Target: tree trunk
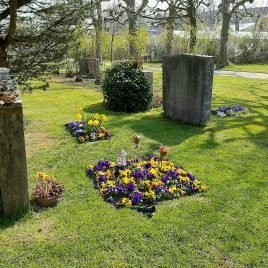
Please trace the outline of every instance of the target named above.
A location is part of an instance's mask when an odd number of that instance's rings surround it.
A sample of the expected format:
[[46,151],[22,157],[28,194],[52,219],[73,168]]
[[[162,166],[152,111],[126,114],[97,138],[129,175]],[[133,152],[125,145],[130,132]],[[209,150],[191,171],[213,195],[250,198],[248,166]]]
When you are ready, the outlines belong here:
[[110,53],[110,60],[112,63],[113,59],[113,49],[115,34],[115,30],[113,29],[111,42]]
[[197,29],[196,18],[193,18],[193,20],[191,22],[190,38],[190,52],[193,53],[195,49],[197,40]]
[[222,68],[229,65],[228,58],[228,43],[230,26],[231,18],[231,14],[227,12],[229,8],[225,6],[224,8],[223,6],[222,17],[223,19],[221,31],[220,45],[220,49],[219,60],[217,66],[217,68]]
[[168,56],[172,55],[173,44],[174,40],[174,18],[176,14],[176,10],[175,10],[174,6],[170,6],[169,9],[169,17],[167,19],[167,39],[166,48],[167,54]]
[[101,1],[98,1],[97,4],[97,18],[95,26],[96,36],[96,58],[99,59],[99,62],[102,63],[102,40],[103,22],[102,9],[101,5]]
[[240,20],[238,16],[236,15],[234,15],[235,30],[235,31],[239,31],[240,29]]
[[128,2],[128,6],[129,10],[127,13],[129,22],[129,39],[130,37],[129,44],[129,52],[131,57],[135,58],[135,59],[139,57],[137,47],[136,49],[137,31],[137,15],[135,14],[136,10],[136,5],[135,0],[131,0]]
[[188,17],[190,21],[190,27],[191,25],[190,34],[190,52],[193,53],[195,49],[197,40],[197,28],[196,11],[195,6],[192,0],[191,0],[187,3],[189,3],[188,12]]
[[7,49],[6,46],[0,43],[0,67],[8,67],[7,53]]

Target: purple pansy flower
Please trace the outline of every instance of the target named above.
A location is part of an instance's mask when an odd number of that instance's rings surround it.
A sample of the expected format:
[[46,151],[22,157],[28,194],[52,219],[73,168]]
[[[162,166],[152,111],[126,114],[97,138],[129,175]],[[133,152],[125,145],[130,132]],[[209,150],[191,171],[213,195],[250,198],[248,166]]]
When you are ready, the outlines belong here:
[[131,191],[131,192],[135,190],[135,185],[132,183],[128,183],[125,188],[127,191]]
[[135,192],[132,196],[132,205],[138,205],[141,201],[142,203],[142,194],[138,192]]
[[187,175],[188,179],[189,177],[191,181],[194,181],[195,180],[195,176],[191,175],[193,174],[187,173],[186,177]]
[[98,177],[98,181],[101,182],[106,182],[107,181],[107,177],[103,175],[102,175]]

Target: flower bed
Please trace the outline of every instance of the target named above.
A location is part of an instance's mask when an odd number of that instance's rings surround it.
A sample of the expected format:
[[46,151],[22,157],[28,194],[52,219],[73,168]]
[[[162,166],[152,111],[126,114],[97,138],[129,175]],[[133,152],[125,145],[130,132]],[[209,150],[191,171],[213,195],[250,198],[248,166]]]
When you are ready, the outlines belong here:
[[171,199],[178,198],[182,196],[195,194],[195,193],[207,191],[208,188],[202,182],[198,180],[189,172],[182,167],[176,165],[168,160],[161,157],[153,156],[149,156],[144,162],[139,159],[128,161],[126,166],[120,166],[108,161],[99,161],[96,166],[88,165],[86,168],[86,175],[92,179],[95,188],[97,188],[103,197],[105,201],[118,207],[131,207],[146,213],[150,207],[161,201]]
[[65,124],[65,127],[78,142],[81,143],[88,141],[106,140],[111,138],[111,135],[109,131],[104,127],[104,123],[107,122],[107,116],[105,115],[100,115],[97,113],[93,115],[90,114],[86,116],[82,113],[82,109],[78,107],[78,111],[80,112],[77,116],[77,121]]
[[232,116],[244,114],[248,113],[248,108],[240,106],[225,106],[212,110],[211,109],[211,114],[216,115],[220,117]]

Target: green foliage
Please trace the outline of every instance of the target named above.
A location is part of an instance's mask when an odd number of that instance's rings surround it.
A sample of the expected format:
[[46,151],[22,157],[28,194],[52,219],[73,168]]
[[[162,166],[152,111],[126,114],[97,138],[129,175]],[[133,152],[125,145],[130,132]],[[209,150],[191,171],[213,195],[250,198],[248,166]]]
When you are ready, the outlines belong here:
[[252,36],[247,36],[240,38],[233,36],[229,42],[228,53],[229,60],[233,63],[243,64],[262,63],[267,63],[268,61],[268,43],[266,39],[260,39],[258,35],[253,33]]
[[142,70],[133,63],[128,61],[114,63],[106,72],[102,88],[103,90],[104,100],[109,108],[114,111],[131,112],[135,112],[148,110],[151,104],[152,98],[152,91],[151,86],[147,79],[146,79]]

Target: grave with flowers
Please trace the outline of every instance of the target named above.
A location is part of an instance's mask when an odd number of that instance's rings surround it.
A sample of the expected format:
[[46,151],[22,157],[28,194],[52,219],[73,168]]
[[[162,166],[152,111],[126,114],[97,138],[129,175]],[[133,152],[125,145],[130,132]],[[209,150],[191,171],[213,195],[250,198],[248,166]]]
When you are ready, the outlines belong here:
[[139,159],[127,160],[127,155],[125,151],[121,149],[116,163],[103,160],[101,160],[94,166],[89,164],[86,168],[86,174],[92,181],[94,186],[100,193],[105,201],[115,206],[116,208],[129,207],[145,214],[152,216],[156,210],[155,205],[161,201],[168,200],[207,191],[208,187],[191,173],[180,166],[175,164],[166,158],[169,148],[165,146],[160,146],[159,152],[160,156],[150,155],[144,160]]
[[244,115],[249,113],[249,109],[247,107],[239,106],[224,106],[211,110],[211,114],[221,117],[232,116],[240,115]]
[[83,143],[87,141],[94,142],[92,141],[102,140],[106,140],[111,138],[111,133],[104,127],[104,123],[108,122],[107,121],[107,116],[103,114],[101,115],[97,113],[93,114],[87,114],[87,115],[84,113],[82,108],[78,108],[77,111],[79,112],[77,116],[77,121],[72,122],[68,123],[65,124],[65,129],[70,132],[74,139],[75,138],[79,143]]

